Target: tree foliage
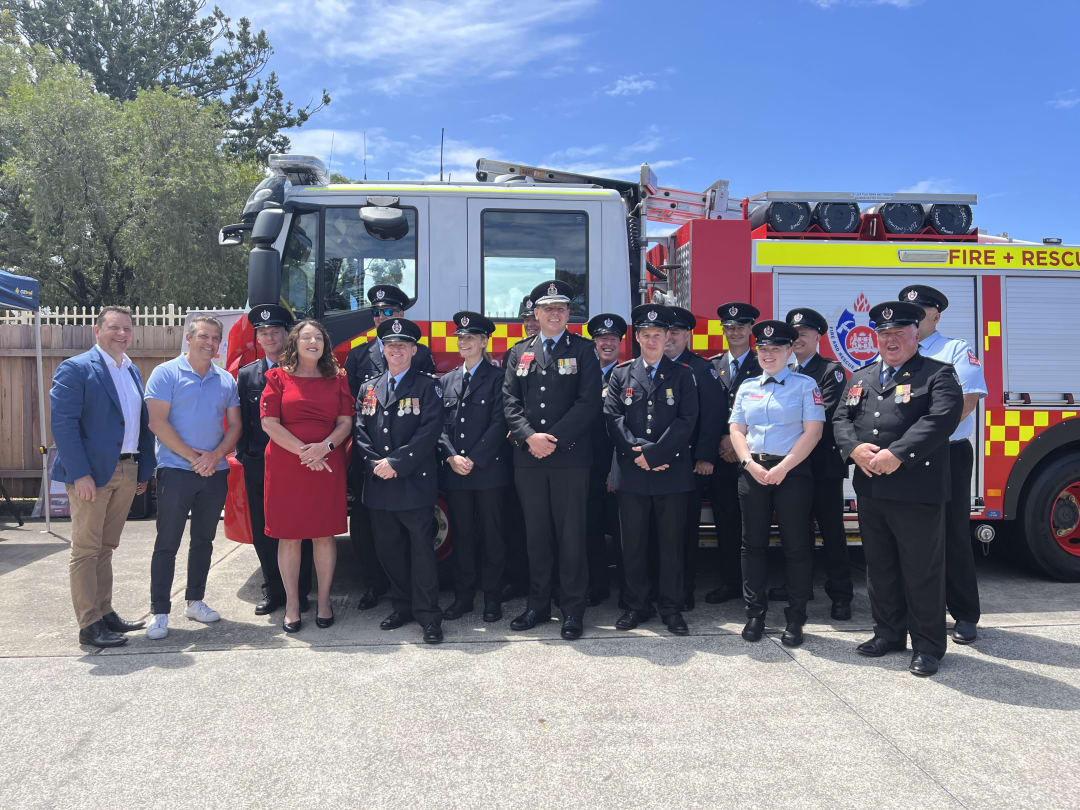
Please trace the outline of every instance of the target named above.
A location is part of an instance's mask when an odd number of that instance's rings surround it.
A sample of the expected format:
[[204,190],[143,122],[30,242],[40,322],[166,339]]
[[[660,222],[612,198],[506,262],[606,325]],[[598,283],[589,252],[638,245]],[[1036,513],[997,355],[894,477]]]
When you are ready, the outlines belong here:
[[178,91],[206,104],[222,104],[229,121],[223,135],[225,149],[239,156],[265,159],[270,152],[287,150],[289,141],[282,131],[302,124],[331,100],[324,89],[319,101],[300,106],[285,100],[274,71],[261,78],[273,51],[264,30],[254,32],[247,17],[235,23],[216,6],[204,16],[206,0],[0,0],[12,13],[20,35],[30,43],[42,45],[89,75],[98,91],[117,101],[133,101],[141,90],[153,88]]

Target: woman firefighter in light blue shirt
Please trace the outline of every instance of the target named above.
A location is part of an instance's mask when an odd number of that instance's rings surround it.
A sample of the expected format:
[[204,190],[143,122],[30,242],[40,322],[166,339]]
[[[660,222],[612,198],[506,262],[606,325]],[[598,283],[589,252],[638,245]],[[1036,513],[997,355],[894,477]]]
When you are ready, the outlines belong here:
[[742,468],[738,488],[742,517],[742,556],[743,590],[748,619],[741,636],[748,641],[759,641],[764,631],[767,608],[767,554],[772,517],[776,513],[785,557],[789,597],[786,628],[780,641],[791,647],[802,644],[807,602],[812,588],[812,543],[810,529],[813,483],[808,456],[821,437],[825,418],[822,396],[813,378],[791,371],[787,365],[798,332],[783,321],[764,320],[753,326],[758,358],[764,372],[758,377],[746,380],[738,390],[729,420],[731,441]]

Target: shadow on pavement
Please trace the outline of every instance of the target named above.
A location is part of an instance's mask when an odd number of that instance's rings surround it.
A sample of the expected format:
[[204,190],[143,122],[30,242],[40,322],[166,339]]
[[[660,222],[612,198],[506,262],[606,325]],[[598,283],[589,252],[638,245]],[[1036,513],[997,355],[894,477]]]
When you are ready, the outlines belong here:
[[67,551],[70,547],[66,542],[58,538],[54,538],[48,541],[40,542],[0,543],[0,577],[59,552]]

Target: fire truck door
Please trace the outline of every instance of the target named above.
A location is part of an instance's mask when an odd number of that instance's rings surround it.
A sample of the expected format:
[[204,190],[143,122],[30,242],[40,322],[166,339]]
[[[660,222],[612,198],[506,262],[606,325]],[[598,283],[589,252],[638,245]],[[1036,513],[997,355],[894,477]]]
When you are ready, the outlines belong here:
[[[981,356],[983,343],[979,323],[977,279],[973,276],[955,275],[922,275],[892,271],[848,272],[834,270],[786,268],[774,274],[774,298],[776,302],[776,316],[782,318],[787,311],[798,306],[811,307],[824,315],[829,325],[829,333],[821,340],[820,351],[825,356],[837,359],[851,372],[875,360],[877,355],[876,338],[869,321],[869,308],[882,300],[894,300],[902,287],[914,283],[929,285],[943,292],[949,299],[949,306],[942,314],[938,329],[945,336],[965,339],[976,354]],[[972,505],[977,497],[982,497],[983,461],[979,427],[984,423],[982,400],[975,410],[975,430],[971,438],[976,451],[972,480]],[[855,497],[849,480],[845,488],[846,498]]]

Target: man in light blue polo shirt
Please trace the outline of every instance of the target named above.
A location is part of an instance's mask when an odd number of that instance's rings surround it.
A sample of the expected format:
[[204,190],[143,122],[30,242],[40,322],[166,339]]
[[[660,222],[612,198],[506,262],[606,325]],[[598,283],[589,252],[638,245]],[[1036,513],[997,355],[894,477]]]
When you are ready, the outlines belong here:
[[156,436],[158,492],[157,534],[151,565],[151,612],[155,615],[147,630],[148,639],[166,638],[176,557],[189,514],[191,518],[186,594],[186,617],[206,623],[218,621],[221,616],[203,601],[214,537],[227,494],[228,463],[225,457],[233,449],[241,433],[240,405],[235,379],[212,361],[222,341],[222,322],[210,316],[198,316],[187,326],[188,353],[155,368],[147,383],[145,395],[151,429]]

